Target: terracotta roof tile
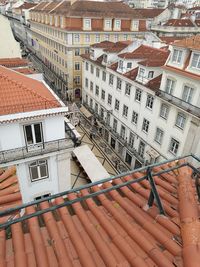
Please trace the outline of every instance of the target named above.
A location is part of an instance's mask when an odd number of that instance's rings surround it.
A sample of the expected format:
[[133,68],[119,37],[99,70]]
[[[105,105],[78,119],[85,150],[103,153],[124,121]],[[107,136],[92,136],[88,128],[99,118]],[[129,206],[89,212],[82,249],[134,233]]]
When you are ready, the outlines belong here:
[[0,90],[0,97],[1,101],[0,106],[0,115],[30,111],[43,109],[50,108],[60,107],[60,104],[42,82],[32,79],[24,75],[11,70],[4,67],[0,66],[0,81],[1,85]]
[[[18,182],[18,179],[16,175],[16,170],[15,166],[13,166],[6,169],[0,169],[0,210],[4,210],[9,208],[14,207],[21,204],[22,203],[22,199]],[[0,223],[4,223],[10,216],[7,216],[2,218],[0,216]]]
[[167,26],[180,27],[193,27],[195,26],[193,22],[189,19],[171,19],[167,21],[163,26]]
[[160,89],[161,80],[162,78],[162,74],[158,76],[148,82],[146,86],[152,90],[156,91],[156,90]]
[[185,39],[185,37],[181,37],[171,36],[173,37],[169,36],[162,36],[158,38],[162,39],[161,40],[167,44],[170,44],[176,41],[180,40]]
[[26,59],[18,58],[0,58],[0,65],[4,66],[8,68],[17,67],[26,66],[28,65],[28,61]]
[[200,50],[200,34],[198,35],[194,35],[196,36],[189,37],[185,39],[177,41],[174,42],[173,45],[182,47],[192,49]]
[[137,13],[138,12],[145,18],[154,18],[161,14],[165,9],[154,8],[150,9],[146,8],[142,9],[136,8],[134,9]]
[[[166,215],[160,215],[156,203],[150,209],[147,204],[151,189],[149,182],[145,180],[126,186],[122,183],[133,181],[144,176],[145,172],[136,172],[131,175],[125,176],[101,183],[101,187],[92,185],[88,189],[83,188],[78,191],[65,195],[66,201],[61,197],[57,197],[50,202],[43,202],[39,204],[37,209],[43,210],[55,206],[54,212],[46,212],[38,217],[34,214],[37,208],[33,205],[27,207],[25,215],[35,215],[26,222],[23,218],[22,222],[13,224],[11,228],[11,236],[6,236],[5,230],[0,230],[0,263],[3,267],[8,260],[14,265],[27,266],[75,266],[96,266],[100,267],[109,266],[134,266],[139,267],[148,266],[171,267],[175,266],[198,267],[200,260],[200,251],[199,247],[200,229],[199,211],[194,183],[191,170],[187,165],[175,171],[167,172],[154,177],[154,181],[161,199]],[[154,172],[164,171],[171,166],[180,166],[183,162],[175,162],[152,168]],[[101,193],[94,198],[87,195],[96,192]],[[101,192],[102,189],[113,189],[106,193]],[[55,205],[67,204],[59,209]],[[112,187],[116,185],[121,186],[117,190]],[[78,197],[89,197],[81,201]],[[67,201],[77,201],[71,204]]]
[[25,2],[23,4],[18,7],[18,9],[28,9],[32,8],[38,4]]

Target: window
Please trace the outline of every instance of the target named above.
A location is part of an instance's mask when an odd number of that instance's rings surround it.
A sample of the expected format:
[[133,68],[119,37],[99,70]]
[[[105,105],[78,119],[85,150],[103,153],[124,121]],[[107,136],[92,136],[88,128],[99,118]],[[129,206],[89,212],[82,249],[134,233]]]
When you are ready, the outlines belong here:
[[119,111],[119,107],[120,103],[119,100],[116,99],[115,102],[115,110]]
[[161,106],[160,111],[160,117],[165,118],[163,119],[167,119],[169,112],[169,106],[163,103]]
[[96,68],[96,77],[99,77],[100,73],[100,72],[99,68]]
[[173,94],[174,89],[175,85],[175,81],[168,78],[166,82],[165,92],[169,94]]
[[91,19],[84,19],[84,29],[91,29]]
[[134,110],[132,116],[132,122],[135,124],[137,124],[138,120],[138,112],[137,114]]
[[123,105],[123,116],[127,117],[128,115],[128,107],[125,105]]
[[75,50],[75,56],[79,56],[80,54],[80,50],[81,49],[77,48]]
[[93,91],[93,82],[91,80],[90,85],[90,90]]
[[105,29],[111,29],[112,27],[112,20],[108,19],[105,19],[104,24]]
[[100,42],[100,34],[96,34],[96,39],[95,37],[96,42]]
[[100,112],[100,116],[103,120],[104,118],[104,110],[101,106]]
[[85,87],[89,88],[88,87],[88,78],[85,78]]
[[91,35],[87,34],[85,36],[85,42],[88,43],[90,42],[90,36]]
[[104,100],[105,100],[105,90],[102,90],[101,95],[101,99]]
[[142,90],[141,92],[141,90],[137,88],[136,91],[135,96],[135,100],[139,102],[141,101]]
[[80,41],[80,34],[74,34],[74,41],[75,43],[79,43]]
[[179,147],[179,143],[180,144],[176,139],[172,138],[170,144],[169,150],[172,154],[176,155]]
[[126,82],[125,94],[129,96],[130,96],[131,86],[131,84],[127,83]]
[[184,100],[186,102],[191,103],[192,97],[194,90],[194,89],[188,86],[184,86],[184,88],[182,96],[182,100]]
[[80,70],[80,63],[79,62],[75,62],[75,70]]
[[119,60],[118,66],[119,70],[123,71],[123,61],[121,60]]
[[28,145],[32,145],[42,143],[43,141],[42,128],[42,124],[40,123],[34,123],[36,124],[25,125],[24,128],[26,144]]
[[120,136],[122,139],[125,139],[126,130],[125,126],[121,125],[121,129]]
[[194,53],[192,59],[191,67],[194,68],[200,69],[200,54],[198,54]]
[[102,73],[102,80],[105,81],[106,81],[106,72],[104,70]]
[[95,111],[98,115],[98,105],[99,104],[95,103]]
[[127,63],[127,67],[128,69],[132,68],[132,63],[130,62]]
[[133,20],[132,22],[132,26],[134,29],[138,29],[139,23],[139,21],[137,21]]
[[156,131],[155,137],[155,141],[160,144],[162,143],[162,141],[164,133],[160,128],[157,128]]
[[88,95],[86,93],[86,104],[88,104]]
[[140,78],[144,78],[145,70],[143,68],[139,68],[138,78],[139,77]]
[[117,125],[118,123],[116,119],[114,119],[113,122],[113,131],[116,132],[117,132]]
[[88,62],[87,61],[85,67],[88,72],[89,66]]
[[172,58],[172,62],[176,63],[180,63],[181,62],[182,54],[183,52],[180,50],[174,49],[173,55]]
[[108,94],[108,104],[111,105],[112,103],[112,95]]
[[154,71],[149,71],[148,76],[149,79],[153,78],[154,74]]
[[135,135],[131,132],[130,131],[129,140],[129,145],[132,149],[134,146]]
[[93,108],[93,100],[94,99],[90,98],[90,107]]
[[95,92],[96,96],[99,96],[99,86],[96,85],[96,89]]
[[75,76],[74,80],[76,85],[79,85],[80,83],[80,76]]
[[92,65],[91,64],[90,69],[91,74],[95,73],[94,72],[94,66]]
[[150,124],[148,120],[146,119],[143,120],[142,130],[146,133],[148,133],[149,128],[149,124]]
[[121,79],[117,78],[117,89],[121,90],[121,87],[122,83]]
[[186,121],[186,116],[182,113],[178,113],[177,116],[175,125],[180,128],[183,129]]
[[109,76],[109,84],[112,85],[113,85],[114,76],[115,75],[111,74]]
[[154,97],[152,95],[148,94],[147,96],[146,107],[150,109],[154,108],[153,107]]
[[109,36],[110,38],[109,34],[105,34],[105,38],[104,39],[105,41],[109,41]]
[[116,19],[115,20],[115,29],[116,29],[120,30],[121,26],[121,21]]
[[107,125],[110,125],[110,120],[111,116],[110,113],[107,112],[106,121]]
[[118,34],[115,34],[114,37],[114,42],[118,42],[119,38]]
[[145,143],[141,141],[140,142],[138,149],[138,152],[139,156],[143,158],[144,156],[145,147]]
[[43,179],[48,178],[48,169],[47,160],[38,160],[36,161],[35,161],[30,164],[29,163],[29,167],[30,177],[32,182]]

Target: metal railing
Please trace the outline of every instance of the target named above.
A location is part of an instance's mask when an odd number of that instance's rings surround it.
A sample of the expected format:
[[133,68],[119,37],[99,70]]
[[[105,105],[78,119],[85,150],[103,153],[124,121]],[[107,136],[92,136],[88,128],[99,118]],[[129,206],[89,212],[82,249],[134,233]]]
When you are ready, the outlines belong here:
[[71,148],[74,146],[74,141],[70,138],[65,138],[56,140],[53,141],[45,142],[37,144],[13,149],[5,150],[0,152],[0,164],[7,163],[9,162],[27,158],[42,155],[48,153],[54,152],[66,149]]
[[157,90],[156,94],[160,97],[183,109],[188,112],[193,114],[194,115],[198,117],[200,117],[200,108],[189,103],[183,100],[172,95],[167,93],[167,92],[161,90]]
[[[4,216],[10,215],[10,219],[0,225],[0,229],[5,229],[11,225],[46,213],[54,211],[62,207],[66,207],[78,202],[81,202],[87,199],[95,197],[102,194],[110,192],[135,183],[138,183],[144,180],[148,181],[150,185],[150,192],[148,201],[148,205],[151,207],[155,200],[155,203],[159,209],[159,213],[164,215],[165,213],[163,206],[154,181],[154,177],[162,175],[164,173],[168,173],[171,171],[187,166],[192,169],[193,173],[193,178],[196,175],[200,176],[200,171],[189,163],[191,159],[192,160],[196,160],[200,164],[200,158],[199,158],[192,154],[184,156],[175,158],[158,163],[155,163],[148,166],[145,166],[139,169],[126,172],[95,182],[73,189],[59,193],[37,200],[11,208],[5,209],[7,210],[0,211],[0,218]],[[43,202],[47,201],[51,201],[59,197],[67,196],[68,194],[73,193],[78,193],[84,189],[91,189],[93,186],[106,183],[114,180],[120,178],[136,173],[137,172],[141,172],[145,174],[141,178],[133,179],[127,181],[121,180],[123,182],[119,184],[113,184],[112,187],[106,188],[105,189],[102,185],[100,190],[96,192],[91,191],[86,195],[75,198],[76,199],[65,201],[60,204],[55,204],[45,209],[38,210],[30,214],[26,214],[16,219],[15,214],[28,207],[33,205],[37,205]],[[180,160],[181,159],[185,159],[180,164],[176,164],[172,167],[165,168],[165,170],[161,170],[155,173],[153,168],[161,165]]]

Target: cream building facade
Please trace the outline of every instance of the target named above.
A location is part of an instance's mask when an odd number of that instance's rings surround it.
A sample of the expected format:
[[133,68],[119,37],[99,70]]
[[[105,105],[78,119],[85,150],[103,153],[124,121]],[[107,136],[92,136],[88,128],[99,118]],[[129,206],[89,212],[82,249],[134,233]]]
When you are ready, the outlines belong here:
[[30,11],[30,27],[29,31],[31,38],[29,45],[34,53],[52,70],[57,74],[59,79],[54,81],[56,86],[59,87],[66,99],[75,99],[81,97],[82,81],[81,73],[82,65],[82,60],[80,55],[88,52],[91,44],[107,40],[113,41],[130,40],[138,36],[143,36],[146,29],[146,20],[138,13],[125,4],[120,2],[77,1],[73,2],[64,1],[60,2],[42,2]]

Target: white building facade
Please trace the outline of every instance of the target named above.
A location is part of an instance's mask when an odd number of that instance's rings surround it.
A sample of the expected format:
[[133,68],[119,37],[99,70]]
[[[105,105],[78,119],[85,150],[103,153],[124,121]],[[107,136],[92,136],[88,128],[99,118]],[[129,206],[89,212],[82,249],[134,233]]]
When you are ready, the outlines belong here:
[[[83,102],[95,115],[99,119],[102,124],[104,138],[132,168],[136,168],[144,164],[171,158],[190,153],[199,154],[200,148],[198,144],[199,128],[199,120],[198,116],[190,111],[190,95],[186,96],[186,91],[180,92],[181,87],[185,90],[190,90],[187,85],[194,89],[193,101],[198,100],[200,95],[198,90],[199,76],[197,80],[188,79],[183,73],[184,79],[178,75],[173,70],[171,74],[161,68],[167,61],[169,51],[142,46],[129,53],[118,52],[118,57],[113,65],[106,65],[104,60],[107,49],[102,49],[103,60],[100,64],[100,55],[98,52],[98,58],[84,58],[83,77],[84,77]],[[173,77],[176,81],[176,88],[177,95],[166,95],[170,82],[168,77]],[[199,112],[199,102],[191,103],[197,113]],[[178,103],[171,100],[171,98],[177,99]],[[169,65],[173,51],[169,58]],[[150,51],[149,56],[147,51]],[[185,108],[187,105],[188,111]]]
[[[22,105],[23,98],[19,90],[16,96],[19,100],[21,104],[12,104],[14,101],[11,96],[10,102],[10,106],[3,106],[4,101],[0,107],[1,112],[0,119],[0,167],[4,168],[10,166],[15,165],[17,170],[17,175],[22,196],[23,202],[28,202],[48,195],[57,193],[71,188],[70,156],[74,146],[74,142],[65,130],[65,115],[68,114],[68,109],[53,93],[51,89],[37,81],[27,78],[22,77],[22,83],[24,87],[28,80],[36,86],[39,85],[43,93],[43,101],[36,103],[34,98],[41,92],[36,90],[31,99]],[[29,89],[33,92],[31,87],[26,89],[23,87],[25,95]],[[6,70],[7,75],[12,75],[12,71]],[[13,87],[13,92],[16,90]]]

